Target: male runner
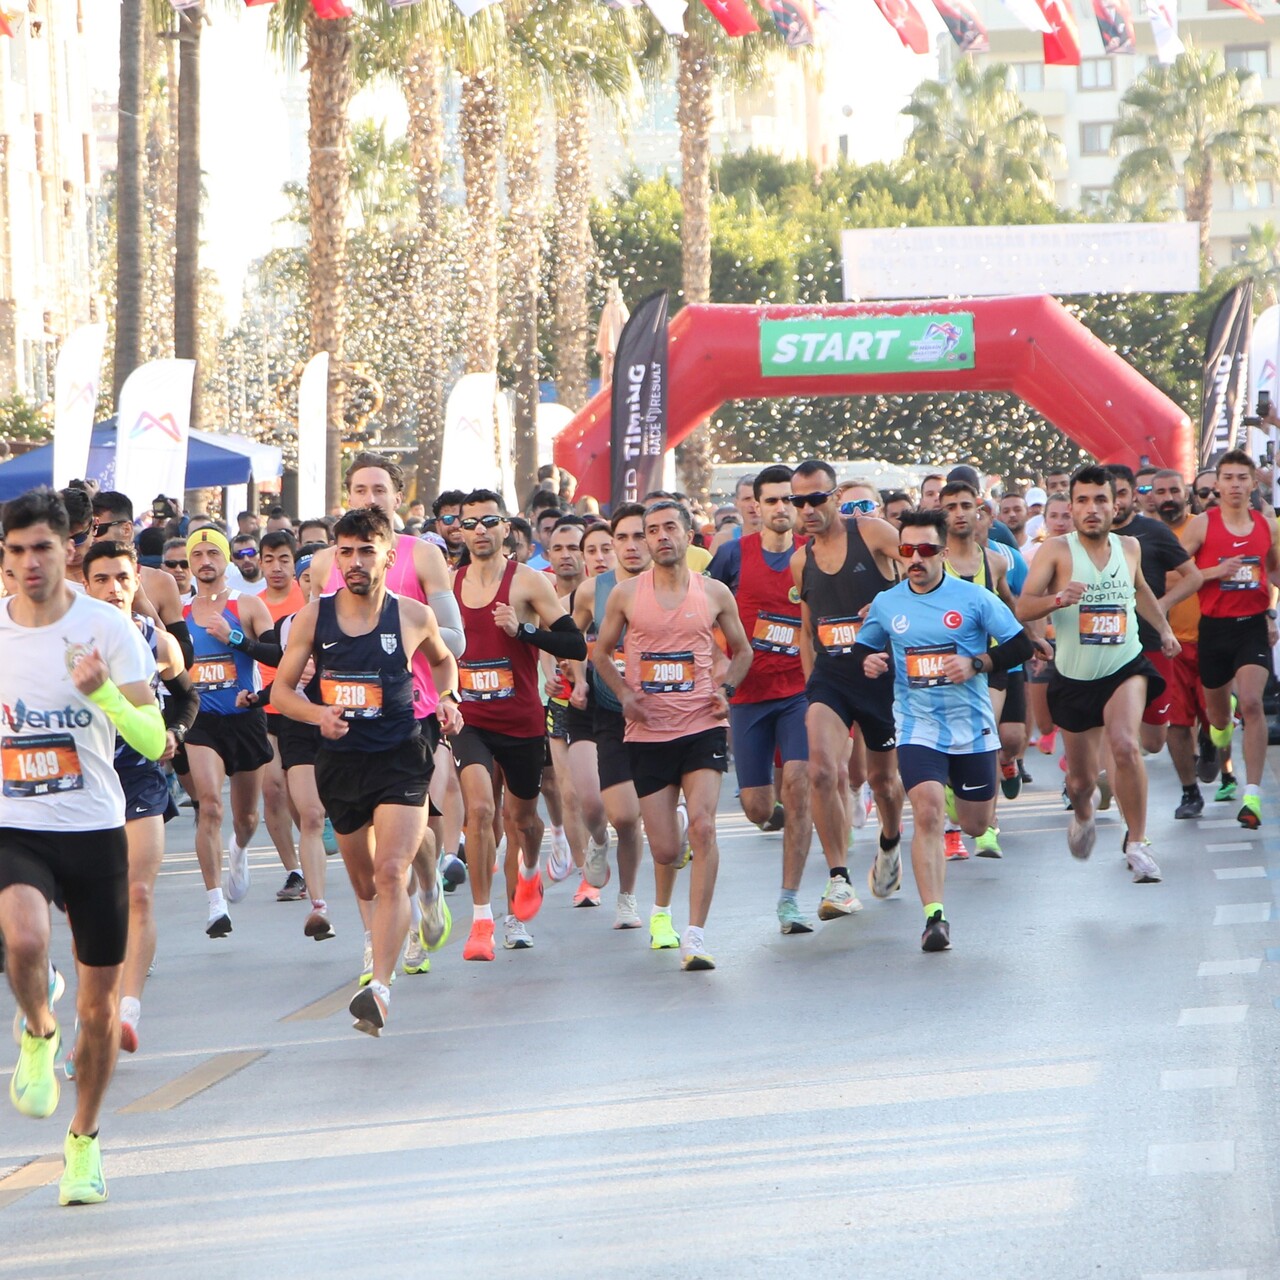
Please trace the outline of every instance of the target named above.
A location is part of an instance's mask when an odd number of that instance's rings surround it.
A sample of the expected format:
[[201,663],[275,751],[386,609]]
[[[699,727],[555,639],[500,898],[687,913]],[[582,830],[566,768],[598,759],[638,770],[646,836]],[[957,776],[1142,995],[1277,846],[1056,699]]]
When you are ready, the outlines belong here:
[[[976,837],[993,827],[997,780],[998,730],[986,682],[992,672],[1006,671],[1031,657],[1032,643],[1009,609],[994,591],[946,572],[948,517],[939,510],[904,514],[899,554],[907,563],[907,580],[877,595],[861,628],[854,654],[870,679],[880,678],[893,661],[898,764],[913,813],[912,865],[926,920],[921,946],[927,952],[949,949],[950,935],[943,900],[945,865],[943,833],[947,786],[954,792],[955,818],[963,829]],[[901,871],[895,854],[895,872],[876,896],[885,897],[900,886]],[[946,506],[949,484],[940,499]]]
[[10,1082],[10,1099],[22,1114],[42,1119],[53,1114],[60,1096],[55,1066],[62,1038],[49,1001],[50,904],[65,907],[74,942],[78,982],[77,1101],[65,1142],[60,1204],[96,1203],[107,1199],[98,1135],[98,1117],[119,1049],[119,987],[128,931],[128,862],[123,791],[112,765],[116,732],[148,759],[157,759],[166,748],[164,726],[149,683],[155,663],[135,626],[116,609],[69,589],[65,582],[70,521],[58,494],[38,489],[4,505],[5,576],[14,594],[0,602],[0,646],[6,658],[0,672],[0,930],[6,945],[5,972],[25,1021],[18,1062]]
[[461,503],[465,495],[461,490],[448,490],[438,495],[432,505],[435,533],[446,543],[449,567],[456,567],[465,547],[461,526]]
[[1139,726],[1144,706],[1163,691],[1164,681],[1142,653],[1136,622],[1139,614],[1154,626],[1166,656],[1175,656],[1179,645],[1142,574],[1138,542],[1109,532],[1114,510],[1114,482],[1105,468],[1091,465],[1078,469],[1069,482],[1074,530],[1069,536],[1048,541],[1035,558],[1016,611],[1024,623],[1053,615],[1056,637],[1055,671],[1047,692],[1053,721],[1063,732],[1067,769],[1067,789],[1073,812],[1068,829],[1068,844],[1073,857],[1087,860],[1097,839],[1093,795],[1098,779],[1104,730],[1115,764],[1114,790],[1126,822],[1124,852],[1135,883],[1157,882],[1162,877],[1146,839],[1147,777],[1139,743]]
[[940,508],[940,500],[941,490],[946,481],[944,475],[932,473],[923,478],[920,485],[918,509],[923,510],[935,510]]
[[758,532],[761,527],[763,515],[754,497],[754,476],[746,475],[739,478],[734,487],[733,505],[738,517],[737,523],[725,523],[717,531],[708,549],[713,558],[723,546],[737,541],[751,533]]
[[[273,705],[291,718],[318,726],[323,740],[314,765],[318,793],[331,818],[354,891],[371,919],[371,980],[349,1002],[356,1029],[377,1037],[386,1023],[394,969],[409,930],[411,914],[407,891],[410,866],[423,843],[433,746],[416,716],[412,659],[420,652],[429,664],[440,698],[437,717],[448,732],[461,725],[450,690],[456,685],[457,665],[441,636],[431,608],[386,590],[387,570],[396,557],[396,536],[388,517],[378,508],[350,510],[335,524],[336,558],[345,586],[307,606],[295,617],[272,691]],[[449,935],[449,919],[437,881],[421,884],[420,897],[432,886],[438,891],[423,906],[422,943],[431,950],[442,945]],[[297,691],[309,659],[314,662],[319,705]],[[426,934],[437,907],[443,910],[443,927]]]
[[807,459],[792,475],[792,502],[799,515],[799,531],[811,540],[792,557],[793,601],[801,604],[800,654],[806,679],[810,795],[814,821],[830,873],[817,913],[822,920],[834,920],[862,909],[847,870],[850,829],[840,781],[851,727],[858,725],[867,751],[867,780],[876,801],[881,823],[880,850],[872,865],[872,890],[876,893],[878,871],[898,863],[904,795],[896,762],[891,684],[868,679],[853,652],[858,630],[875,596],[895,583],[898,531],[877,518],[840,519],[834,500],[836,477],[828,462]]
[[465,802],[468,869],[474,905],[474,920],[463,954],[465,960],[494,960],[491,885],[496,854],[494,765],[501,768],[505,784],[503,814],[507,837],[506,870],[508,908],[504,924],[504,946],[508,949],[527,949],[533,942],[523,925],[540,910],[544,889],[538,858],[544,828],[537,810],[545,752],[545,714],[538,693],[537,650],[561,659],[584,660],[586,642],[566,612],[548,575],[508,559],[502,551],[508,531],[501,497],[490,490],[474,490],[464,499],[462,525],[470,562],[457,572],[453,586],[467,637],[467,654],[458,665],[463,729],[453,737],[452,746]]

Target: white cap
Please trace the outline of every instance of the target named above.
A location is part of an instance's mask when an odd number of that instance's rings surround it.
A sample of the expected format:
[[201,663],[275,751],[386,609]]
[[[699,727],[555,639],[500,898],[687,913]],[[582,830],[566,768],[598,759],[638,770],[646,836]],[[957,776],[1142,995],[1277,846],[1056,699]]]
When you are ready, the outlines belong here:
[[1038,505],[1042,507],[1047,503],[1047,493],[1042,489],[1037,487],[1029,489],[1025,496],[1025,501],[1028,508]]

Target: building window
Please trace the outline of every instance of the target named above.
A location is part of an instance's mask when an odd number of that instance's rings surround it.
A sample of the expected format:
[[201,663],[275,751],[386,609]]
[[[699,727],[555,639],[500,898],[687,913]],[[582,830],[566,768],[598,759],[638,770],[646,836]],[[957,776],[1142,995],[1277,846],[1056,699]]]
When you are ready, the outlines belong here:
[[1232,238],[1230,247],[1232,260],[1238,262],[1247,260],[1249,253],[1249,243],[1247,239],[1237,238]]
[[1095,211],[1105,208],[1112,193],[1111,186],[1083,186],[1081,190],[1081,208],[1086,211]]
[[1083,59],[1079,68],[1078,75],[1079,88],[1083,91],[1100,90],[1108,90],[1114,88],[1114,61],[1108,58],[1096,59]]
[[1110,155],[1113,124],[1107,121],[1106,123],[1088,123],[1080,125],[1080,153],[1084,156]]
[[1044,88],[1044,65],[1040,63],[1015,63],[1012,68],[1014,76],[1015,87],[1019,93],[1027,93],[1042,92]]
[[1252,192],[1247,184],[1233,184],[1231,194],[1232,210],[1248,210],[1256,208],[1269,208],[1274,206],[1275,202],[1273,184],[1268,179],[1255,182]]
[[1269,45],[1227,45],[1224,51],[1226,68],[1252,73],[1264,79],[1269,78],[1270,70]]

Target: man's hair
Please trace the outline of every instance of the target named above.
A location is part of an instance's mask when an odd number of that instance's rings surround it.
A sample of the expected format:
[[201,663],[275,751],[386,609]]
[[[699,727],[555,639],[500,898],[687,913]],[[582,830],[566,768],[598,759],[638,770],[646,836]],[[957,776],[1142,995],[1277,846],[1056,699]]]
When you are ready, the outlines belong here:
[[1132,488],[1136,483],[1136,476],[1132,469],[1124,464],[1107,464],[1105,470],[1111,475],[1114,480],[1122,480]]
[[520,516],[511,516],[508,521],[510,528],[510,537],[513,541],[516,532],[523,534],[528,541],[532,542],[533,536],[533,531],[529,521]]
[[182,548],[185,554],[186,544],[186,539],[179,537],[165,539],[161,552],[162,554],[166,553],[175,548]]
[[257,513],[250,510],[244,510],[237,513],[237,522],[248,517],[256,517]]
[[1181,472],[1175,469],[1166,468],[1156,471],[1155,475],[1155,479],[1176,479],[1186,487],[1186,482]]
[[668,499],[673,499],[677,496],[670,492],[663,490],[654,490],[643,495],[640,501],[641,505],[648,504],[652,501],[656,501]]
[[74,526],[89,525],[93,523],[92,501],[90,493],[80,485],[74,482],[59,492],[69,523],[68,528]]
[[70,534],[71,520],[62,494],[49,488],[41,487],[29,491],[6,503],[0,510],[0,527],[6,533],[32,527],[38,524],[47,524],[52,532],[64,539]]
[[673,510],[679,513],[680,519],[686,530],[691,531],[693,527],[692,517],[683,504],[674,499],[663,499],[651,504],[644,509],[643,516],[646,523],[649,515],[661,510]]
[[612,534],[616,534],[619,525],[624,519],[639,517],[643,523],[646,508],[640,503],[623,503],[613,510],[609,523],[609,527]]
[[297,526],[299,533],[306,527],[323,527],[326,531],[326,533],[331,535],[335,521],[333,516],[325,516],[315,517],[302,520],[298,522]]
[[126,494],[116,491],[100,491],[92,498],[92,511],[95,518],[106,513],[117,519],[127,519],[132,522],[135,513],[131,499]]
[[138,556],[132,543],[104,539],[92,544],[87,550],[82,561],[82,572],[87,579],[92,564],[100,559],[126,558],[137,570]]
[[958,494],[969,494],[978,503],[980,495],[973,485],[964,480],[954,480],[946,483],[940,491],[940,501]]
[[1072,474],[1068,468],[1064,467],[1052,467],[1043,472],[1043,477],[1046,481],[1049,476],[1066,475],[1070,476]]
[[394,532],[390,519],[377,507],[351,509],[336,521],[334,532],[335,541],[342,536],[353,537],[365,541],[379,541],[390,543],[394,542]]
[[491,503],[496,504],[500,513],[505,516],[506,512],[504,500],[500,494],[488,489],[475,489],[464,496],[460,505],[464,506]]
[[1138,468],[1136,475],[1155,474],[1158,469],[1153,465],[1148,464]]
[[1001,502],[1007,499],[1015,498],[1024,501],[1026,496],[1024,491],[1018,488],[1014,488],[1004,492],[1001,498]]
[[1070,494],[1059,491],[1048,495],[1044,506],[1045,510],[1047,511],[1048,506],[1056,502],[1064,502],[1070,505]]
[[[234,546],[238,544],[259,546],[259,541],[257,536],[251,533],[236,533],[231,540],[231,545]],[[274,531],[277,532],[285,532],[283,531]]]
[[[378,468],[386,472],[396,493],[404,492],[404,475],[401,467],[384,454],[371,451],[361,451],[353,457],[344,475],[344,488],[349,491],[353,474],[362,469],[369,468]],[[275,515],[274,508],[271,515]]]
[[939,473],[930,473],[923,477],[920,482],[920,486],[921,492],[927,483],[934,481],[941,483],[945,483],[945,476]]
[[832,487],[836,487],[837,481],[836,475],[830,464],[822,460],[809,458],[804,460],[797,465],[793,472],[793,478],[807,478],[817,475],[824,475],[829,478]]
[[[937,509],[929,510],[915,510],[904,512],[900,518],[902,529],[913,528],[928,528],[934,530],[941,540],[945,542],[947,533],[946,514]],[[964,486],[967,491],[969,486]]]
[[295,563],[311,557],[317,552],[327,549],[327,544],[316,542],[308,542],[301,545],[295,558]]
[[283,506],[275,505],[268,509],[268,519],[289,519]]
[[141,531],[138,536],[136,545],[139,556],[156,556],[162,554],[166,536],[163,527],[153,526]]
[[883,505],[886,507],[892,503],[901,502],[906,502],[910,508],[914,508],[914,503],[909,494],[903,491],[897,490],[886,494]]
[[755,476],[753,483],[753,496],[758,502],[764,485],[790,483],[793,475],[793,469],[784,464],[775,464],[765,468]]
[[751,487],[753,491],[753,496],[758,497],[758,490],[759,476],[745,475],[736,480],[734,491],[735,498],[739,491],[745,486]]
[[1215,470],[1215,476],[1220,475],[1223,465],[1239,465],[1246,466],[1252,473],[1256,472],[1256,464],[1253,458],[1243,449],[1233,449],[1226,452],[1217,462]]
[[551,537],[555,536],[561,528],[577,528],[583,531],[585,537],[587,522],[584,518],[575,514],[565,514],[556,524],[552,530]]
[[[1073,498],[1075,489],[1080,484],[1109,488],[1113,501],[1115,494],[1114,480],[1107,468],[1097,464],[1087,464],[1075,470],[1070,479],[1069,492]],[[1056,471],[1048,474],[1058,474]]]
[[558,507],[546,507],[536,512],[533,518],[533,524],[539,527],[546,519],[553,519],[558,523],[568,514]]
[[526,505],[532,519],[536,520],[538,511],[543,508],[560,509],[560,502],[557,492],[540,487],[534,491]]
[[296,559],[298,544],[292,533],[286,530],[279,530],[269,532],[263,535],[259,543],[259,551],[275,550],[283,547],[288,549],[292,557]]
[[433,518],[438,518],[445,507],[461,505],[466,495],[460,490],[454,489],[442,492],[433,501],[431,510]]

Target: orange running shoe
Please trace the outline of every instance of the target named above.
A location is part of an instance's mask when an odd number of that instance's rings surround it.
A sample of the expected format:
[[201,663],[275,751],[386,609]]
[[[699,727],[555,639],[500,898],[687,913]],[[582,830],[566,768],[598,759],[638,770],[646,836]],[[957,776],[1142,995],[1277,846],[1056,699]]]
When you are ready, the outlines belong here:
[[944,843],[945,856],[947,860],[968,860],[970,855],[963,841],[962,834],[959,830],[945,832]]
[[536,870],[533,877],[528,878],[524,875],[522,866],[517,873],[517,882],[512,905],[512,912],[519,921],[526,922],[534,918],[540,909],[544,894],[544,884],[540,868]]
[[1057,731],[1056,728],[1047,734],[1043,734],[1038,738],[1037,747],[1040,753],[1044,755],[1049,755],[1053,754],[1056,744],[1056,735]]
[[494,923],[492,919],[474,921],[463,951],[463,959],[469,961],[491,961],[495,960],[494,935]]
[[121,1020],[120,1025],[120,1050],[131,1054],[137,1051],[139,1044],[138,1034],[134,1024]]
[[572,905],[576,908],[598,907],[600,903],[600,896],[601,890],[590,885],[583,875],[574,893]]

